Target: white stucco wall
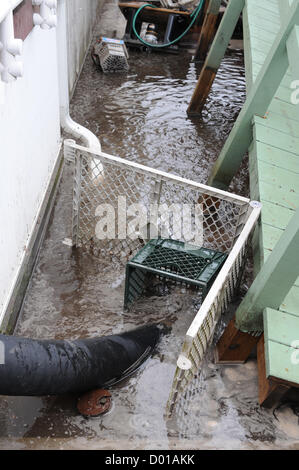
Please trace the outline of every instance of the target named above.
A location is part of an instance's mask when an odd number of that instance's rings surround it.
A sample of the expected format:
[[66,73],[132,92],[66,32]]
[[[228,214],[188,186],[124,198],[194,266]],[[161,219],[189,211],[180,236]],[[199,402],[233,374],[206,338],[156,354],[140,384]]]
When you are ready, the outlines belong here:
[[[24,76],[9,84],[4,84],[0,79],[0,250],[0,327],[10,298],[16,284],[16,280],[23,262],[26,248],[35,227],[40,207],[45,201],[45,193],[51,179],[61,146],[59,89],[56,28],[45,30],[36,26],[25,39],[22,59],[24,66]],[[98,9],[104,0],[67,0],[69,88],[72,90],[80,72],[87,48],[89,45]]]
[[24,52],[23,56],[24,70],[24,77],[8,84],[1,83],[0,120],[0,281],[0,322],[11,291],[30,236],[59,152],[60,142],[59,101],[56,46],[56,30],[45,31],[36,26],[24,42]]
[[68,31],[68,49],[69,71],[69,89],[71,93],[75,83],[81,70],[82,65],[86,52],[91,40],[93,27],[97,18],[97,13],[104,2],[104,0],[68,0],[67,3]]

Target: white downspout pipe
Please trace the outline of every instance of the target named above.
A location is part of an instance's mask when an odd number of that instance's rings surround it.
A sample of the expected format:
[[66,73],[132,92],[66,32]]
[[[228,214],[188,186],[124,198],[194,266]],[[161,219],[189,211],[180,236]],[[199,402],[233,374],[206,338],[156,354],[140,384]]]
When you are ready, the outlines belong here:
[[67,25],[66,4],[66,0],[58,0],[58,4],[57,15],[58,19],[57,32],[57,45],[58,67],[59,80],[60,102],[60,117],[61,127],[68,133],[69,133],[77,139],[81,139],[87,147],[97,152],[101,152],[101,145],[99,139],[88,129],[72,120],[69,113],[69,99],[68,76],[68,64],[67,41]]

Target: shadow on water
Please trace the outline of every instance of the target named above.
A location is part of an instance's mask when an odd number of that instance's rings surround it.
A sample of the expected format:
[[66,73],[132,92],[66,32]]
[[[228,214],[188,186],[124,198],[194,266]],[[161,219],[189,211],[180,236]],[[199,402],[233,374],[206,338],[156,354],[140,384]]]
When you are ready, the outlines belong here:
[[[251,360],[244,366],[220,367],[207,360],[198,387],[198,392],[184,413],[166,423],[164,413],[174,371],[177,355],[185,333],[196,312],[197,300],[194,293],[186,292],[178,286],[167,296],[146,297],[138,302],[130,312],[123,312],[124,272],[122,267],[115,269],[89,254],[73,251],[61,243],[71,232],[72,174],[70,167],[65,166],[54,210],[40,256],[29,287],[16,334],[38,338],[74,338],[117,333],[145,323],[166,320],[172,327],[171,333],[164,337],[153,357],[134,376],[112,389],[114,408],[102,418],[88,420],[77,414],[75,397],[57,397],[27,398],[3,397],[0,401],[0,447],[33,448],[195,448],[248,448],[299,445],[299,432],[295,416],[288,414],[289,410],[279,410],[280,421],[276,421],[271,411],[260,409],[257,403],[257,373],[255,360]],[[187,54],[178,56],[134,53],[130,53],[130,71],[128,75],[103,75],[97,70],[88,56],[72,101],[72,117],[100,136],[104,151],[204,183],[245,99],[245,84],[242,52],[232,52],[225,57],[202,116],[196,119],[188,119],[186,111],[199,71]],[[248,176],[245,162],[231,188],[238,194],[248,195]]]

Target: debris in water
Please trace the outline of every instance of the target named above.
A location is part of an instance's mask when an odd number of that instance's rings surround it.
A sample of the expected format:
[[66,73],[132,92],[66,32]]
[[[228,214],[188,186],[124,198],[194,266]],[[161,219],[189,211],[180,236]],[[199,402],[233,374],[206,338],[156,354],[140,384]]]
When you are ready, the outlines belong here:
[[112,400],[111,393],[107,390],[99,389],[87,393],[80,397],[78,401],[77,408],[80,414],[86,417],[97,417],[108,412],[111,408],[112,404]]
[[123,40],[114,39],[103,37],[101,37],[94,46],[91,53],[93,62],[97,65],[101,67],[104,73],[119,72],[128,72],[129,68],[129,65],[127,60],[129,57],[125,44]]

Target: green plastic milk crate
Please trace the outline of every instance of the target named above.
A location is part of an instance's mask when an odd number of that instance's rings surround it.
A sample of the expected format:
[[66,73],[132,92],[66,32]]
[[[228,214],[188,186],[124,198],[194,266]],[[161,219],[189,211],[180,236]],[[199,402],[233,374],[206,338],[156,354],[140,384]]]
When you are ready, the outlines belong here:
[[164,278],[174,282],[186,285],[187,287],[194,286],[202,291],[202,298],[204,298],[211,287],[217,275],[228,256],[227,254],[204,248],[197,247],[187,248],[185,243],[179,241],[163,239],[155,239],[150,241],[127,263],[126,272],[124,307],[126,309],[143,294],[147,286],[150,275]]

